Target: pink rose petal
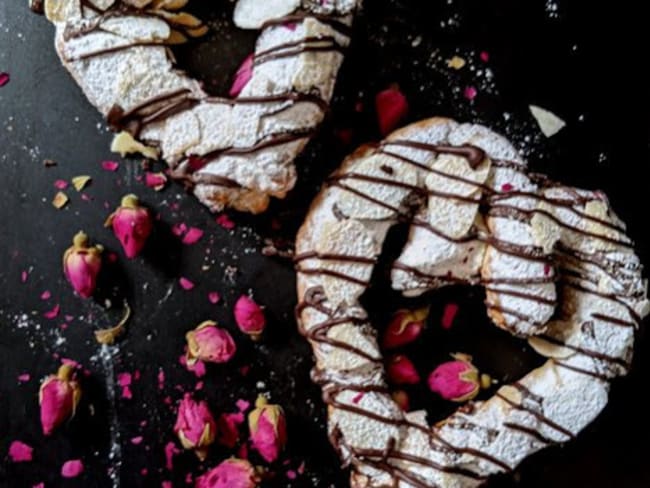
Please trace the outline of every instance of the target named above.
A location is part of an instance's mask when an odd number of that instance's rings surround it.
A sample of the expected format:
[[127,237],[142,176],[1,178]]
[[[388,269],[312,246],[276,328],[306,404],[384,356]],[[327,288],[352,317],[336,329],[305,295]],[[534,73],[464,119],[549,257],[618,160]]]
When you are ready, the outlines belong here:
[[220,294],[217,292],[212,291],[214,292],[208,292],[208,298],[209,302],[213,304],[217,304],[221,299]]
[[167,181],[167,177],[162,173],[145,172],[145,185],[148,187],[158,191],[162,190],[165,186]]
[[231,230],[235,228],[235,222],[231,220],[229,216],[226,214],[220,214],[220,215],[216,217],[215,222],[223,228],[227,230]]
[[66,189],[69,185],[67,181],[61,179],[57,179],[54,183],[55,188],[62,190]]
[[29,381],[31,378],[30,374],[28,373],[23,373],[18,376],[18,380],[20,383],[24,383]]
[[101,164],[102,168],[107,171],[116,172],[119,167],[119,163],[115,161],[102,161]]
[[173,457],[181,451],[175,446],[174,442],[169,441],[164,448],[166,461],[165,465],[167,470],[172,471],[173,469]]
[[244,412],[250,408],[251,404],[250,402],[242,399],[239,399],[236,401],[236,405],[240,412]]
[[172,226],[171,230],[174,235],[178,237],[179,237],[186,233],[187,231],[187,226],[186,224],[181,222],[182,223],[177,223],[173,225]]
[[31,488],[45,488],[45,484],[43,482],[39,482],[41,483],[38,483]]
[[27,271],[23,270],[21,273],[21,282],[24,283],[27,281],[28,277],[29,276]]
[[173,488],[172,482],[170,481],[162,481],[161,488]]
[[81,460],[69,460],[64,463],[61,469],[61,475],[65,478],[74,478],[82,474],[84,470],[84,466]]
[[504,192],[509,192],[513,190],[514,189],[513,185],[509,183],[506,183],[501,186],[501,191]]
[[204,231],[198,228],[194,227],[190,227],[185,235],[182,240],[183,244],[190,245],[194,244],[199,241],[203,237]]
[[378,93],[375,99],[375,106],[380,133],[384,136],[388,134],[399,125],[406,116],[409,108],[408,102],[405,96],[396,85],[388,88]]
[[297,478],[297,472],[291,469],[286,472],[287,479],[294,480]]
[[179,279],[179,283],[182,288],[187,291],[192,290],[195,286],[195,284],[187,278],[186,277],[182,277]]
[[32,457],[33,449],[32,447],[18,440],[14,440],[11,444],[9,448],[9,456],[12,462],[16,463],[19,462],[27,462],[32,461]]
[[447,330],[451,328],[453,324],[454,320],[459,309],[458,305],[454,303],[450,303],[445,306],[441,320],[441,326]]
[[48,300],[51,296],[51,292],[48,290],[46,290],[42,292],[41,297],[40,295],[41,300]]
[[56,304],[52,309],[44,313],[43,315],[45,318],[52,319],[57,317],[60,311],[60,305]]
[[484,62],[488,62],[489,60],[489,53],[486,51],[481,51],[479,55],[480,59]]
[[250,54],[242,63],[237,72],[235,76],[235,79],[229,93],[230,97],[237,97],[245,87],[251,79],[253,75],[254,61],[254,54]]
[[131,440],[130,440],[133,445],[138,445],[142,443],[143,439],[143,437],[142,436],[138,436],[131,438]]
[[472,86],[469,86],[464,89],[463,95],[466,99],[471,100],[469,101],[474,100],[478,93],[476,88]]
[[162,390],[164,388],[165,382],[165,374],[163,370],[160,370],[158,373],[158,386],[159,390]]
[[192,365],[187,364],[187,358],[184,353],[179,359],[180,364],[184,366],[187,370],[194,373],[196,377],[200,378],[204,376],[206,372],[205,363],[202,361],[198,360]]
[[3,87],[8,84],[10,80],[10,76],[9,73],[4,72],[0,72],[0,87]]

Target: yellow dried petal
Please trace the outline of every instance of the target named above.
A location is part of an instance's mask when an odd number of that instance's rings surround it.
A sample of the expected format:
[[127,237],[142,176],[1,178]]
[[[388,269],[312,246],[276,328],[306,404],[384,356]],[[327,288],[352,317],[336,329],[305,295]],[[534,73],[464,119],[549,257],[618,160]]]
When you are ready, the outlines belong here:
[[91,180],[91,177],[86,175],[81,175],[83,176],[77,176],[72,178],[72,183],[74,187],[77,191],[82,191]]
[[127,154],[140,153],[148,158],[154,159],[158,159],[158,150],[154,148],[146,146],[133,138],[131,134],[125,131],[122,131],[115,136],[111,145],[111,151],[118,153],[123,157],[127,155]]
[[64,207],[69,201],[69,199],[65,193],[60,191],[55,195],[55,196],[52,202],[52,204],[55,208],[60,209]]
[[463,68],[466,64],[466,60],[461,57],[457,56],[453,56],[451,59],[447,60],[447,66],[454,69],[459,70]]

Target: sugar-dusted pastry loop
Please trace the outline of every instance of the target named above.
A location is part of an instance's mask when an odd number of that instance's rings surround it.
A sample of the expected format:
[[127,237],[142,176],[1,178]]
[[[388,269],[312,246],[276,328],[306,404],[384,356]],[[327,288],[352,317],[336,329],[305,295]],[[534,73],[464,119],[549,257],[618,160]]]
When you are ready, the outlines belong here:
[[208,96],[197,81],[177,69],[168,46],[205,34],[209,28],[198,19],[182,11],[189,0],[45,0],[45,14],[56,26],[56,48],[60,58],[91,102],[105,116],[112,130],[127,132],[131,137],[122,137],[114,147],[119,153],[145,152],[148,157],[159,155],[171,166],[173,176],[186,184],[200,200],[214,211],[229,207],[256,213],[266,210],[271,197],[283,198],[296,182],[294,160],[314,134],[328,109],[337,73],[350,40],[350,27],[360,0],[335,0],[324,2],[305,0],[239,0],[235,9],[235,22],[239,27],[260,29],[250,68],[252,72],[240,93],[232,99]]
[[[297,237],[296,252],[299,303],[297,313],[301,331],[311,343],[317,361],[312,378],[321,385],[328,408],[330,438],[346,465],[352,465],[352,487],[475,487],[492,474],[510,471],[525,458],[547,445],[569,441],[599,414],[607,402],[610,379],[626,373],[631,360],[635,330],[649,309],[641,267],[623,223],[615,216],[603,194],[565,186],[527,171],[525,162],[507,140],[484,127],[435,118],[396,131],[379,145],[362,147],[345,160],[316,199]],[[501,387],[490,400],[468,404],[437,425],[429,427],[423,411],[403,413],[389,393],[374,329],[359,299],[366,290],[389,228],[398,221],[411,222],[408,241],[392,268],[392,286],[409,297],[450,284],[473,284],[485,287],[487,313],[496,325],[528,340],[535,350],[549,359],[514,384]]]

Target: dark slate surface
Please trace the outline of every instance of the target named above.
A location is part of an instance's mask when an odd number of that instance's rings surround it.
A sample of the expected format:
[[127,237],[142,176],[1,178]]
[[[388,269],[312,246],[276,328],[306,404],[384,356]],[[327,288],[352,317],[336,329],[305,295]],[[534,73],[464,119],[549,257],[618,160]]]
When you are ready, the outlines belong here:
[[[213,318],[234,332],[240,351],[231,365],[210,367],[201,392],[215,412],[233,411],[235,398],[253,400],[258,392],[268,392],[289,411],[289,465],[273,467],[278,474],[267,486],[345,487],[347,474],[340,471],[325,435],[322,402],[308,375],[312,362],[309,349],[296,332],[292,311],[294,276],[289,262],[260,256],[263,238],[292,238],[319,184],[349,150],[332,135],[336,129],[355,128],[355,143],[377,138],[372,105],[374,93],[397,81],[411,101],[410,121],[437,114],[488,123],[512,137],[530,157],[532,167],[568,183],[605,190],[628,225],[642,258],[649,258],[646,205],[648,156],[647,77],[640,73],[645,54],[641,11],[635,2],[590,2],[502,0],[433,2],[427,11],[417,0],[374,0],[357,23],[354,43],[342,73],[331,120],[301,160],[301,186],[285,201],[274,204],[268,215],[254,218],[234,215],[238,229],[229,233],[214,223],[214,217],[175,184],[158,194],[138,182],[142,171],[138,161],[122,161],[117,174],[101,170],[100,161],[115,158],[107,151],[110,139],[100,118],[61,67],[52,48],[52,27],[42,18],[31,14],[23,1],[6,0],[0,4],[0,72],[10,72],[11,82],[0,90],[0,165],[3,181],[0,240],[0,487],[29,487],[43,480],[47,487],[158,487],[163,479],[183,487],[187,472],[199,473],[230,454],[216,446],[203,466],[190,453],[176,457],[174,473],[165,470],[163,448],[172,439],[173,403],[198,381],[178,364],[184,332],[206,318]],[[640,401],[649,367],[647,341],[640,341],[632,375],[615,383],[607,411],[573,443],[538,454],[514,475],[493,481],[493,487],[647,487],[650,483],[646,449],[633,447],[648,438],[647,406]],[[435,297],[427,353],[419,352],[419,364],[428,370],[453,347],[475,353],[480,366],[501,379],[513,378],[527,363],[520,343],[490,331],[480,306],[480,292],[452,290]],[[204,80],[211,89],[222,94],[235,68],[251,47],[255,36],[239,33],[227,23],[228,9],[219,4],[210,15],[218,35],[202,45],[178,51],[182,65]],[[62,356],[80,361],[90,374],[83,379],[84,397],[76,418],[48,439],[41,437],[36,396],[40,379],[55,370]],[[75,298],[61,275],[60,258],[74,233],[82,228],[120,257],[115,265],[107,266],[95,301]],[[122,258],[115,240],[101,223],[123,194],[133,190],[159,215],[154,236],[144,255],[130,262]],[[236,331],[230,311],[236,297],[250,289],[267,308],[270,330],[263,343],[254,346]],[[124,297],[135,310],[125,339],[102,354],[90,330],[117,322]],[[83,174],[94,177],[85,201],[73,190],[67,190],[72,202],[61,212],[51,207],[55,180]],[[568,127],[550,141],[543,139],[526,109],[531,102],[552,110],[568,121]],[[445,300],[463,302],[457,331],[443,338],[435,326]],[[195,246],[183,246],[171,235],[170,226],[181,221],[204,228],[207,235]],[[34,446],[34,463],[13,464],[7,461],[8,446],[15,438]],[[65,459],[83,458],[87,471],[77,480],[63,481],[58,472]],[[139,371],[140,377],[132,386],[133,399],[122,399],[115,383],[118,373]],[[371,298],[384,316],[399,304],[379,283]],[[414,397],[441,419],[445,411],[425,393],[414,392]],[[462,71],[452,72],[444,62],[455,53],[471,62]],[[284,473],[306,461],[305,475],[290,483]],[[177,277],[186,276],[198,284],[191,293],[179,289]],[[479,90],[475,102],[467,102],[461,93],[470,84]],[[214,289],[224,296],[221,304],[211,306],[205,295]],[[61,314],[52,321],[42,315],[60,303]],[[491,55],[487,65],[477,58],[483,49]],[[44,169],[43,159],[57,160],[57,167]],[[158,386],[159,370],[167,377],[161,390]],[[362,114],[354,111],[357,100],[365,104]],[[137,447],[129,441],[138,435],[145,438]],[[21,373],[30,373],[30,381],[19,383]],[[53,296],[46,301],[39,298],[45,289]],[[21,271],[28,271],[27,283],[21,283]]]

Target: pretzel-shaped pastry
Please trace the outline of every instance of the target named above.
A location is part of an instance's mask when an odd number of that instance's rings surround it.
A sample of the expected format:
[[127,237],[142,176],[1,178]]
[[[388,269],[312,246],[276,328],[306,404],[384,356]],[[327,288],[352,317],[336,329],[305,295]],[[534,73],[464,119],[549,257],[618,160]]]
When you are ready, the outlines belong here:
[[[329,435],[345,464],[352,466],[351,487],[475,487],[493,474],[512,470],[525,458],[547,445],[569,441],[594,419],[607,403],[610,380],[627,372],[631,360],[635,330],[648,311],[645,282],[641,279],[641,266],[622,222],[614,215],[604,194],[568,187],[527,171],[525,162],[507,140],[484,127],[435,117],[399,130],[378,145],[362,147],[345,160],[316,199],[298,235],[296,249],[299,303],[297,310],[301,330],[311,343],[317,362],[312,376],[322,387],[329,414]],[[528,340],[548,361],[513,384],[501,387],[490,400],[468,404],[437,425],[429,427],[423,411],[404,413],[392,399],[385,382],[383,364],[374,329],[359,299],[367,288],[388,230],[398,220],[412,223],[407,244],[392,268],[392,286],[409,296],[457,282],[485,287],[487,313],[496,325]]]
[[200,200],[215,212],[228,206],[255,213],[266,210],[271,196],[281,198],[295,185],[296,175],[293,161],[315,132],[328,108],[344,49],[348,45],[353,14],[361,0],[239,0],[235,10],[235,22],[239,27],[261,29],[254,54],[250,61],[251,77],[234,99],[209,97],[197,81],[175,68],[175,61],[167,46],[205,34],[208,28],[197,18],[180,10],[189,0],[45,0],[45,14],[56,26],[56,48],[60,58],[91,102],[106,117],[112,129],[125,132],[113,145],[121,153],[141,152],[149,157],[163,157],[173,169],[173,175],[186,183]]

